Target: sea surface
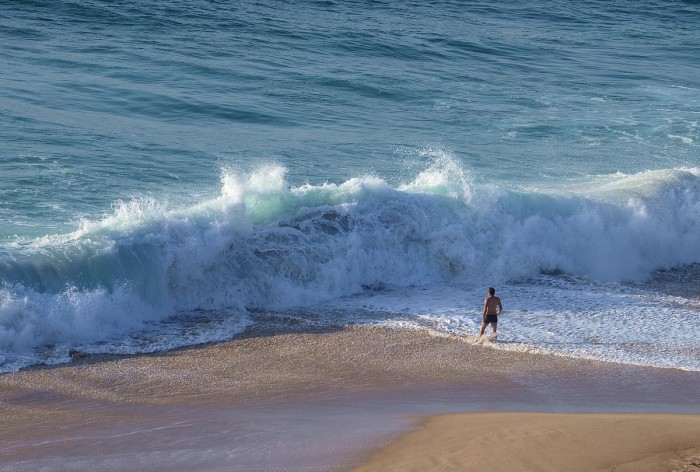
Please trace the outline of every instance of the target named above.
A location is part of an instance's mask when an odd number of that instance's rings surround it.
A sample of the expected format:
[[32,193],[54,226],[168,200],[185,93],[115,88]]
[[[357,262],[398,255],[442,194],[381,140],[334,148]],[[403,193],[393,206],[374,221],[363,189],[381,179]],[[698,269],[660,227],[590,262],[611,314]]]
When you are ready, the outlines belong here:
[[29,0],[0,2],[0,373],[33,365],[69,362],[75,353],[144,353],[232,338],[250,328],[331,329],[352,323],[400,326],[471,338],[478,330],[486,288],[494,285],[505,307],[494,347],[650,366],[700,371],[700,4],[696,1],[284,1],[173,1]]

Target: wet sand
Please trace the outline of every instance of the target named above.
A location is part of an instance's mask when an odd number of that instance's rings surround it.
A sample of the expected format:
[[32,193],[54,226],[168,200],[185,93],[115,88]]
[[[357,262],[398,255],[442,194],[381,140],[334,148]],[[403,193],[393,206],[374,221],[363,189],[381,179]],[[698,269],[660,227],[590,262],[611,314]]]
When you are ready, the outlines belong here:
[[[131,470],[320,470],[348,469],[359,465],[381,446],[397,439],[397,434],[424,425],[420,432],[435,428],[420,418],[448,413],[481,412],[648,413],[678,413],[680,418],[693,418],[700,410],[697,399],[698,373],[667,369],[651,369],[550,356],[502,351],[473,345],[453,337],[435,337],[422,332],[376,328],[341,328],[322,332],[290,333],[256,332],[228,342],[159,354],[127,357],[80,356],[71,365],[31,370],[0,376],[0,470],[35,470],[44,466],[69,470],[118,470],[127,464]],[[400,439],[390,447],[402,447]]]

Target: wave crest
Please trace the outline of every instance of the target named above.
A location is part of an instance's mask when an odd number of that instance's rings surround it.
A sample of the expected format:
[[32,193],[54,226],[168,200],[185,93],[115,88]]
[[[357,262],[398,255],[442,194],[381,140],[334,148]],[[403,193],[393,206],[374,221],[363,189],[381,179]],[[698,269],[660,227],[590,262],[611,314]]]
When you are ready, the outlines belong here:
[[75,233],[15,243],[0,252],[0,349],[14,353],[47,345],[100,340],[134,332],[149,323],[180,313],[225,312],[242,319],[249,308],[282,310],[307,305],[362,291],[363,287],[380,285],[413,286],[447,282],[478,283],[528,279],[543,271],[611,281],[643,279],[656,269],[700,262],[700,172],[696,169],[667,170],[630,175],[605,176],[567,186],[533,189],[513,189],[475,185],[469,175],[446,160],[420,173],[413,182],[393,187],[378,177],[355,178],[340,184],[289,186],[284,179],[285,168],[272,166],[245,176],[223,171],[221,196],[190,207],[173,209],[150,198],[117,203],[113,214],[97,221],[85,221]]

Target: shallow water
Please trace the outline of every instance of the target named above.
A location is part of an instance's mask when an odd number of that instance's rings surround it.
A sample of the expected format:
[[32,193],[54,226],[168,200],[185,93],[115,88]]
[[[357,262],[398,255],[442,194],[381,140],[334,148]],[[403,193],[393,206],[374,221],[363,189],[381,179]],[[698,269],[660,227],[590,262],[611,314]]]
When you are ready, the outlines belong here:
[[3,458],[0,470],[16,471],[63,468],[97,470],[192,470],[224,471],[287,470],[301,472],[333,470],[358,464],[367,454],[399,434],[417,426],[420,417],[426,415],[487,411],[504,411],[606,413],[666,413],[699,414],[700,410],[695,398],[696,372],[665,371],[634,368],[594,366],[558,375],[512,375],[508,378],[482,378],[467,384],[419,386],[359,392],[348,386],[344,392],[313,394],[308,398],[290,397],[258,400],[232,405],[227,397],[209,405],[171,406],[136,406],[63,401],[42,396],[24,400],[23,405],[50,401],[53,408],[80,408],[80,420],[64,421],[54,430],[48,425],[0,445]]

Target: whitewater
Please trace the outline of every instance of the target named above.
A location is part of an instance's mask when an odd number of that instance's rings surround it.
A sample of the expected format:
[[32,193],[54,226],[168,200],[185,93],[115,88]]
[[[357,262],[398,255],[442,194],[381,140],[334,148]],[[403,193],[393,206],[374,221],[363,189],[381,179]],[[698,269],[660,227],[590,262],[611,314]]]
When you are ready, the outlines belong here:
[[354,324],[413,327],[470,339],[478,330],[481,306],[486,287],[495,285],[506,306],[496,347],[655,366],[699,370],[698,341],[700,303],[694,285],[700,277],[700,169],[680,169],[594,177],[573,187],[525,188],[475,184],[468,170],[444,155],[410,181],[393,187],[377,176],[358,177],[339,184],[289,186],[283,167],[265,166],[246,175],[222,171],[220,196],[181,209],[149,198],[119,202],[112,213],[99,220],[85,220],[75,232],[7,243],[0,254],[0,353],[4,372],[35,364],[68,362],[72,353],[143,353],[232,338],[252,326],[287,324],[318,328]]

